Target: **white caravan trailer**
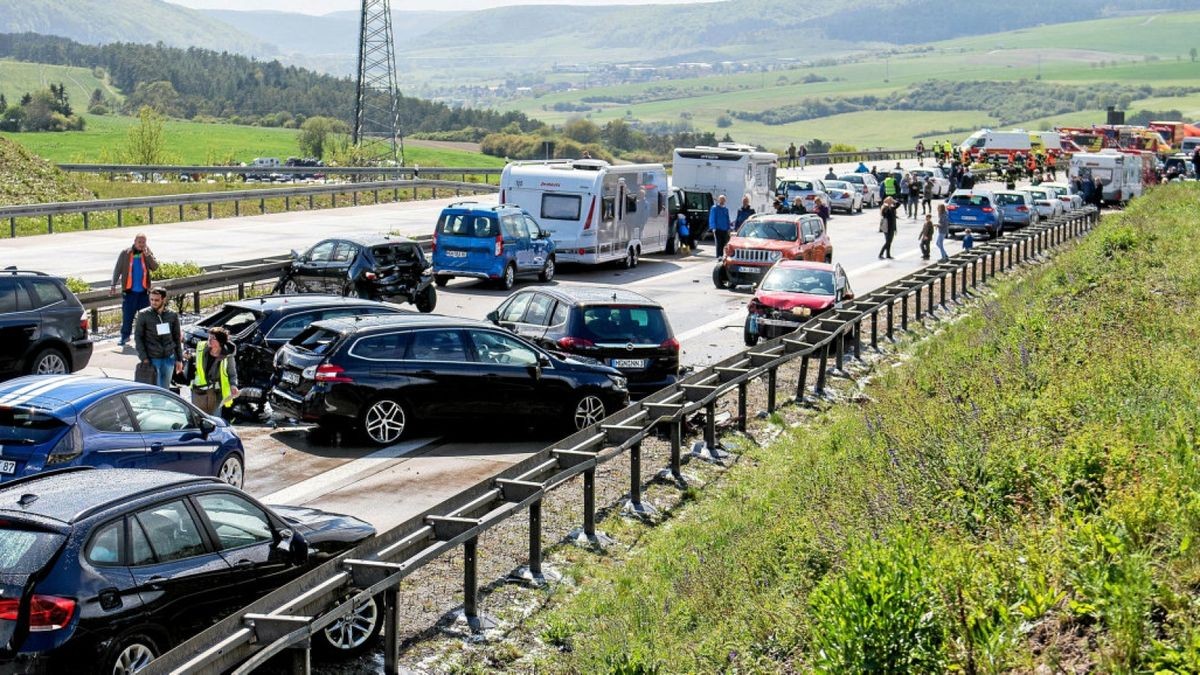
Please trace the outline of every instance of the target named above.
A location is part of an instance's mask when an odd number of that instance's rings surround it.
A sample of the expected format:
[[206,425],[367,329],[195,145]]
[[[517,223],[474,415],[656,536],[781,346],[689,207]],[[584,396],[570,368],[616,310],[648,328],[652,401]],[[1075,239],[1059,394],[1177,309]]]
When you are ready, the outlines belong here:
[[1143,168],[1143,160],[1141,156],[1122,153],[1114,149],[1107,149],[1097,153],[1076,153],[1071,157],[1069,173],[1071,177],[1079,176],[1086,172],[1090,173],[1094,181],[1103,182],[1102,198],[1105,203],[1124,203],[1142,194],[1143,190],[1142,178]]
[[[758,213],[773,213],[772,206],[775,195],[778,157],[775,153],[761,152],[752,146],[721,142],[717,147],[699,146],[692,148],[675,148],[673,155],[672,186],[683,190],[687,204],[715,203],[717,197],[723,194],[727,197],[727,206],[733,214],[740,208],[742,197],[749,194],[751,207]],[[686,193],[698,193],[708,195],[708,199],[695,199]]]
[[644,254],[665,251],[672,232],[668,207],[669,190],[666,170],[662,164],[627,165],[614,166],[599,160],[571,160],[509,163],[503,171],[500,182],[500,202],[520,206],[533,215],[541,228],[551,233],[556,246],[556,259],[561,263],[570,262],[588,264],[622,261],[628,266],[636,266],[639,257]]

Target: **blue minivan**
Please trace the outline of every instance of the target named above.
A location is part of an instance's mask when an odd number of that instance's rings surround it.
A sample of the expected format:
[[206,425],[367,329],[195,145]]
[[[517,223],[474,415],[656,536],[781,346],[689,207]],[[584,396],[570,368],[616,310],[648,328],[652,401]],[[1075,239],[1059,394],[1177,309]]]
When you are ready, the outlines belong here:
[[997,237],[1002,233],[1005,222],[1003,211],[997,207],[995,197],[990,191],[961,189],[956,191],[947,199],[946,204],[950,233],[952,234],[966,230],[988,234],[993,237]]
[[536,276],[543,282],[549,282],[555,275],[555,244],[529,213],[515,205],[488,206],[473,202],[459,202],[446,207],[440,216],[434,233],[432,262],[435,281],[440,288],[456,276],[492,280],[505,290],[511,290],[518,276]]

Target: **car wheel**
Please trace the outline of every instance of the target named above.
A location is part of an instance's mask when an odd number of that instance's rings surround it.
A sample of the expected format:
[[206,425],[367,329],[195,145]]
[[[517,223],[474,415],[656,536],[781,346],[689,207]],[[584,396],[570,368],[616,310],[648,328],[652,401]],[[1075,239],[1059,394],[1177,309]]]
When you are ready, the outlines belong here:
[[667,254],[675,254],[679,249],[679,237],[677,231],[669,236],[664,252]]
[[288,278],[282,285],[282,292],[285,294],[297,294],[302,292],[302,291],[297,283],[294,279]]
[[242,459],[237,454],[230,454],[221,465],[216,476],[222,481],[239,489],[243,487],[244,479],[244,467]]
[[354,609],[349,615],[332,623],[316,635],[318,649],[325,654],[340,659],[348,658],[362,654],[372,648],[384,625],[384,615],[381,596],[374,596]]
[[634,248],[629,246],[626,256],[622,262],[623,267],[626,269],[632,269],[636,267],[638,263],[637,256]]
[[730,282],[727,271],[723,265],[718,264],[714,269],[712,274],[714,286],[719,289],[726,289],[730,287]]
[[753,347],[758,343],[760,336],[755,332],[751,332],[750,327],[750,319],[748,315],[744,325],[744,344],[748,347]]
[[66,374],[70,372],[66,358],[60,350],[51,347],[40,350],[31,361],[29,367],[29,374],[47,375],[52,374]]
[[578,400],[573,408],[573,415],[572,420],[574,430],[578,431],[598,422],[606,417],[605,405],[599,397],[593,394],[588,394],[583,396]]
[[446,275],[437,275],[435,278],[435,282],[438,287],[445,287],[448,283],[453,277]]
[[362,412],[361,427],[369,440],[378,445],[390,445],[400,440],[408,428],[407,415],[403,405],[391,399],[383,398],[375,401]]
[[506,266],[499,282],[501,288],[506,291],[511,290],[515,284],[516,276],[516,270],[515,265],[510,263]]
[[547,260],[539,276],[539,280],[544,283],[547,283],[553,280],[556,270],[554,257],[547,258]]
[[437,299],[436,290],[433,285],[427,285],[417,296],[414,303],[419,312],[424,313],[432,312],[436,306]]
[[100,672],[113,675],[131,675],[146,668],[159,653],[157,643],[144,634],[136,633],[124,637],[117,640],[109,651],[105,663]]

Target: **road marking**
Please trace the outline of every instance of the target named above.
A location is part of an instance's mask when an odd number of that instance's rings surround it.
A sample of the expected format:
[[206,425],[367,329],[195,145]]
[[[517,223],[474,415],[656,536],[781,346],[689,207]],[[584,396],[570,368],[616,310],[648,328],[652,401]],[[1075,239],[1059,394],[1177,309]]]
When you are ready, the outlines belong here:
[[262,503],[300,505],[346,486],[366,474],[375,472],[382,466],[395,459],[402,457],[437,441],[438,437],[416,439],[383,448],[358,459],[349,462],[261,498]]
[[[736,327],[745,315],[745,309],[743,308],[728,315],[681,333],[677,338],[681,343],[718,328]],[[889,262],[886,260],[868,264],[847,272],[847,276],[853,277],[888,266]],[[912,251],[895,257],[894,260],[903,260],[917,256],[920,251]]]

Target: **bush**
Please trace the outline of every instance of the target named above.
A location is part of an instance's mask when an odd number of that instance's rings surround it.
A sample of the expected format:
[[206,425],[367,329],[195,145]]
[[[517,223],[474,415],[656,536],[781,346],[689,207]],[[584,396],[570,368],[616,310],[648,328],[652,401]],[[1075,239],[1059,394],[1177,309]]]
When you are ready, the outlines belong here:
[[97,104],[93,105],[88,108],[88,113],[94,115],[101,116],[109,114],[109,109],[102,102]]
[[66,277],[65,282],[68,289],[73,293],[77,295],[91,291],[91,285],[83,279],[76,277]]
[[726,114],[721,114],[716,119],[716,126],[719,128],[727,128],[732,126],[733,120],[730,116]]
[[158,280],[163,280],[192,277],[203,273],[203,268],[194,262],[190,261],[185,261],[181,262],[160,262],[158,268],[153,274],[153,279]]

